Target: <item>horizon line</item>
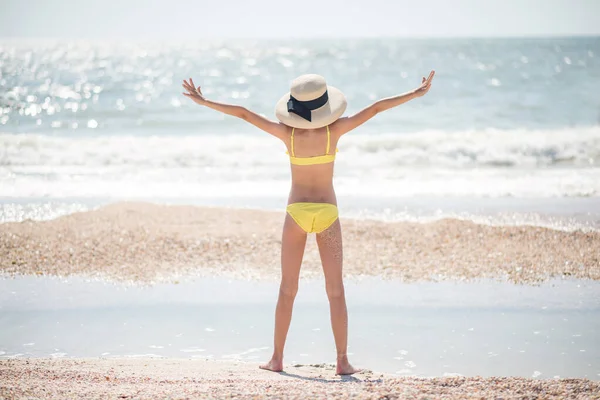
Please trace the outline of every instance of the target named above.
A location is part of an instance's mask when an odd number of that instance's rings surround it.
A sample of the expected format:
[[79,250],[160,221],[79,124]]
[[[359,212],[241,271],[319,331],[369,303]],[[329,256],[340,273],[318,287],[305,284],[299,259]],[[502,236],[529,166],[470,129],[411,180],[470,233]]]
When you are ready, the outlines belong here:
[[291,39],[296,40],[320,40],[343,39],[405,39],[428,40],[481,39],[539,39],[600,38],[600,32],[592,34],[583,33],[563,34],[531,34],[499,35],[419,35],[412,36],[400,35],[385,35],[373,36],[369,35],[359,36],[324,36],[320,35],[312,36],[256,36],[252,37],[246,36],[222,36],[186,37],[166,36],[168,37],[148,36],[80,36],[76,37],[58,36],[0,36],[0,40],[75,40],[91,40],[95,41],[102,40],[128,40],[151,41],[163,40],[168,41],[188,41],[211,40],[287,40]]

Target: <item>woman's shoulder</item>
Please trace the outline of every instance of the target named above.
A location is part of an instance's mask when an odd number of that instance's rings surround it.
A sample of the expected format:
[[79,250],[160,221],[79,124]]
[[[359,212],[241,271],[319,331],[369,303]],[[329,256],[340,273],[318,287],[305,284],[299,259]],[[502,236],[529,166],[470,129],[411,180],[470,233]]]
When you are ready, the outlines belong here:
[[347,121],[348,117],[340,117],[335,121],[331,124],[329,125],[329,129],[331,134],[338,137],[345,133],[344,129],[344,125]]

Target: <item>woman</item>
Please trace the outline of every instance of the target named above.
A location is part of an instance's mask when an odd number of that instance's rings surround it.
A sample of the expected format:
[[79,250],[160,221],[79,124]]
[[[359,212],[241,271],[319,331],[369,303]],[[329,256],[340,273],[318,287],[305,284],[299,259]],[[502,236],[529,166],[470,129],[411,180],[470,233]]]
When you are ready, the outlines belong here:
[[313,74],[300,76],[291,83],[291,90],[280,99],[276,106],[275,112],[279,122],[272,121],[243,107],[208,100],[202,94],[200,86],[196,87],[191,78],[182,85],[187,90],[184,94],[198,104],[244,120],[284,142],[290,156],[292,184],[283,228],[281,256],[282,275],[275,317],[274,350],[271,360],[260,368],[278,372],[283,370],[283,349],[291,320],[293,304],[298,288],[299,274],[308,233],[315,233],[323,268],[330,307],[331,322],[337,353],[336,373],[340,375],[352,374],[358,371],[348,362],[347,351],[348,322],[342,272],[342,235],[333,183],[333,174],[337,143],[342,136],[359,126],[379,113],[426,94],[430,88],[434,74],[433,70],[427,79],[423,77],[421,86],[410,92],[378,101],[350,117],[341,117],[347,106],[345,96],[338,89],[327,85],[323,77]]

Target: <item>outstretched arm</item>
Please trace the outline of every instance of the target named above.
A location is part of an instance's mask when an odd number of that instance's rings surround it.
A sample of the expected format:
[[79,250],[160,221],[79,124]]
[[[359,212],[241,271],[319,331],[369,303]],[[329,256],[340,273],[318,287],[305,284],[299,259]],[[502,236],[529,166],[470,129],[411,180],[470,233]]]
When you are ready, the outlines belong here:
[[352,130],[361,125],[379,113],[407,102],[411,100],[424,95],[429,91],[435,71],[431,71],[428,78],[423,77],[421,86],[419,88],[403,94],[387,98],[382,99],[374,103],[355,114],[349,117],[344,117],[337,120],[332,126],[332,130],[336,131],[340,136]]
[[250,123],[260,129],[284,141],[287,136],[289,128],[284,124],[272,121],[241,106],[228,104],[209,100],[204,97],[201,91],[201,86],[195,87],[192,79],[190,77],[189,82],[184,80],[183,86],[186,91],[182,94],[191,99],[197,104],[202,105],[223,113],[240,118]]

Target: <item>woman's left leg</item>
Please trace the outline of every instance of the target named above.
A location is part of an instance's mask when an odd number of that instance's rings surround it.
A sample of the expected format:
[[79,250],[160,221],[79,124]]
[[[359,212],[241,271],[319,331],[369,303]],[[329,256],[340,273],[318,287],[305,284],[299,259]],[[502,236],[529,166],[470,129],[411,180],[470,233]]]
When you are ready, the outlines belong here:
[[301,265],[307,238],[306,232],[299,227],[289,214],[286,214],[282,236],[281,261],[281,270],[282,274],[278,300],[275,315],[274,347],[274,351],[270,361],[266,364],[260,366],[260,368],[278,372],[283,370],[283,353],[287,335],[291,320],[294,301],[298,290],[298,284]]

